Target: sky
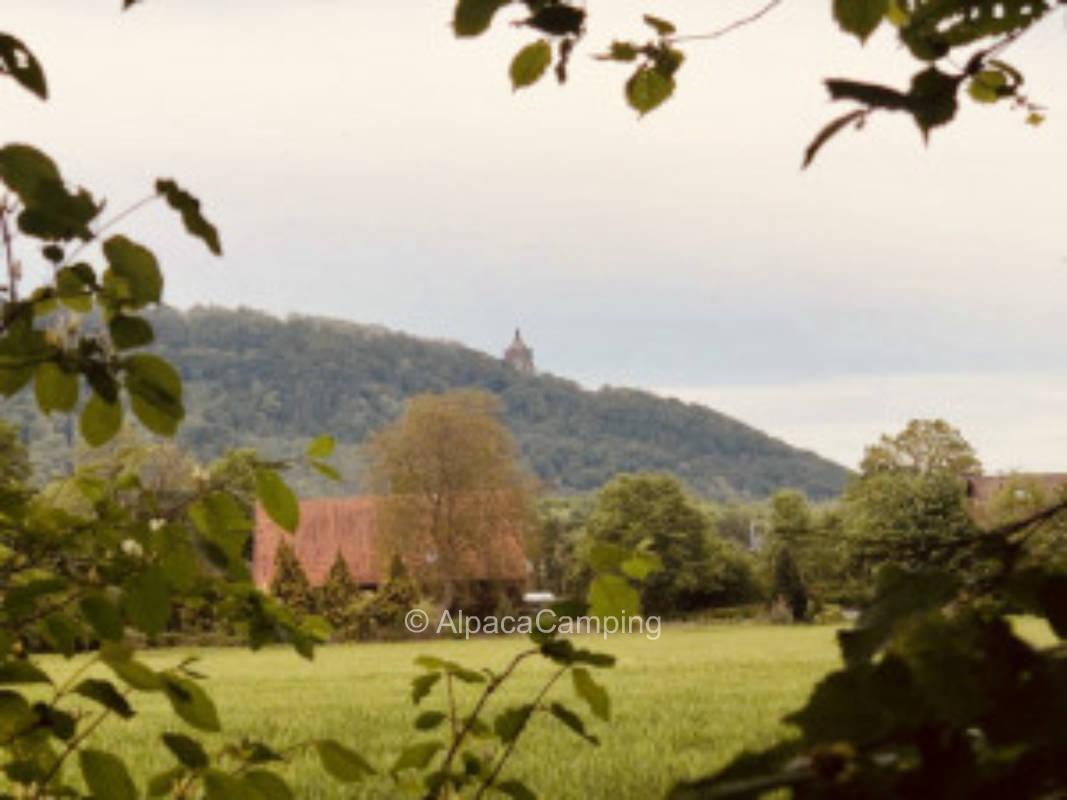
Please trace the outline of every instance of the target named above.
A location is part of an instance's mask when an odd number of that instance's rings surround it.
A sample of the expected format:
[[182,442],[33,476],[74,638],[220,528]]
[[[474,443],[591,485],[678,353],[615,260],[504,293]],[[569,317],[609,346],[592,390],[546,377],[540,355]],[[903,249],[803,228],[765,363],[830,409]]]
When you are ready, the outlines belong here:
[[613,2],[593,5],[588,34],[575,54],[566,87],[549,80],[513,94],[506,74],[510,55],[535,37],[504,10],[488,37],[460,41],[451,36],[449,0],[315,0],[150,0],[122,14],[117,0],[5,0],[4,27],[24,39],[46,64],[52,97],[47,104],[0,83],[6,140],[35,142],[56,157],[68,178],[108,197],[112,210],[142,198],[157,176],[172,176],[198,194],[223,235],[224,259],[213,259],[160,207],[148,207],[123,227],[161,255],[171,305],[215,304],[320,315],[375,324],[499,353],[520,325],[541,369],[588,385],[627,385],[706,404],[848,465],[858,464],[864,446],[915,417],[944,416],[962,429],[990,470],[1067,470],[1067,352],[1063,309],[1067,278],[1067,71],[1063,70],[1064,14],[1018,41],[1004,57],[1025,68],[1029,95],[1050,109],[1044,126],[1027,127],[1022,113],[964,103],[957,121],[924,144],[909,117],[876,115],[862,132],[846,131],[826,147],[811,170],[799,170],[802,150],[821,125],[844,110],[828,101],[821,79],[838,75],[905,86],[916,66],[884,30],[864,47],[835,28],[827,3],[786,2],[759,22],[716,41],[688,45],[674,100],[640,121],[622,100],[626,67],[590,58],[613,38],[644,38],[642,12],[668,17],[686,34],[710,31],[759,7],[755,0]]

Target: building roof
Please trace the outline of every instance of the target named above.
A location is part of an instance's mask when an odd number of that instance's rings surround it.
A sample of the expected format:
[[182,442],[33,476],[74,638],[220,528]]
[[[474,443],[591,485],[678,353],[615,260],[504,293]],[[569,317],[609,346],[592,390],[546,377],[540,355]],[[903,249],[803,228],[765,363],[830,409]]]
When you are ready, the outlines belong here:
[[997,515],[994,504],[1006,489],[1013,486],[1020,491],[1026,491],[1027,487],[1035,487],[1038,494],[1047,493],[1046,500],[1050,503],[1067,493],[1067,473],[1012,473],[989,476],[967,476],[967,495],[970,502],[972,518],[981,526],[988,526],[994,523]]
[[1002,475],[988,476],[967,476],[967,494],[975,503],[986,503],[993,499],[1007,486],[1023,481],[1035,483],[1052,492],[1056,492],[1067,486],[1067,473],[1011,473]]
[[[310,583],[315,587],[324,583],[338,553],[343,557],[355,582],[365,585],[383,583],[392,553],[379,546],[380,497],[361,497],[308,499],[300,502],[300,525],[295,533],[289,534],[270,520],[262,509],[257,506],[252,568],[254,583],[263,590],[269,587],[274,573],[277,548],[283,540],[290,544]],[[517,533],[503,530],[492,539],[489,553],[464,553],[464,571],[466,576],[481,580],[524,580],[528,573],[528,564]],[[417,578],[426,570],[425,552],[401,554],[410,572]]]

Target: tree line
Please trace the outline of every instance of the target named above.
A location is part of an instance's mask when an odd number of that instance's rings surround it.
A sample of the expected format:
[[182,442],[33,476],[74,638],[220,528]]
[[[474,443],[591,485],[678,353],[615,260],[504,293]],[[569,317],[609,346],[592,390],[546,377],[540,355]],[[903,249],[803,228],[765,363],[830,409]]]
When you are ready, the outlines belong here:
[[[200,308],[185,312],[161,308],[149,316],[155,331],[153,350],[175,365],[191,398],[177,440],[206,462],[235,447],[255,447],[268,456],[284,457],[300,451],[306,439],[327,430],[339,444],[333,458],[347,480],[337,484],[309,470],[295,470],[289,479],[302,495],[349,494],[368,488],[358,480],[368,466],[363,446],[375,432],[400,416],[406,399],[423,393],[470,387],[494,393],[503,403],[503,418],[516,437],[523,462],[552,492],[593,491],[619,472],[666,471],[678,476],[690,489],[708,498],[763,497],[783,485],[797,486],[816,499],[838,494],[848,476],[847,470],[812,453],[794,448],[713,410],[633,390],[607,387],[591,393],[570,381],[550,375],[523,375],[491,356],[457,345],[420,339],[380,328],[311,317],[290,317],[284,321],[256,311]],[[12,401],[5,413],[24,428],[39,476],[60,475],[69,469],[76,447],[76,432],[67,418],[41,416],[27,397]]]

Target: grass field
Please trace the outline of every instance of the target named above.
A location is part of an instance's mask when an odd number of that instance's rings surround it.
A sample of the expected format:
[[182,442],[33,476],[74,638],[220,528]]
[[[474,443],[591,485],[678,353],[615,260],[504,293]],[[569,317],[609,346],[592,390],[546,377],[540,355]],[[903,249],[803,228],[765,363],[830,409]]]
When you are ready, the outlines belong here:
[[[615,653],[619,661],[614,669],[599,671],[599,677],[609,689],[613,704],[613,723],[591,723],[603,745],[589,746],[549,717],[535,717],[506,773],[526,781],[545,800],[622,800],[660,797],[676,779],[700,775],[721,765],[742,748],[771,744],[788,730],[776,721],[803,701],[819,678],[838,663],[833,627],[704,626],[666,626],[658,642],[636,635],[584,641],[582,645]],[[388,765],[404,742],[410,740],[415,712],[410,700],[410,680],[417,672],[412,659],[424,652],[470,665],[500,668],[526,643],[522,638],[486,638],[464,642],[443,640],[323,647],[310,664],[288,650],[272,649],[255,654],[236,649],[154,651],[144,659],[160,669],[194,651],[203,658],[200,669],[211,677],[206,684],[217,702],[226,737],[246,735],[281,745],[315,737],[334,737],[358,750],[375,765]],[[172,765],[154,734],[183,726],[156,695],[136,696],[142,725],[112,723],[101,728],[94,740],[117,750],[142,777]],[[301,798],[385,798],[393,796],[387,783],[373,781],[356,787],[341,785],[326,777],[311,758],[297,758],[285,770]],[[532,659],[496,704],[530,700],[549,672],[549,666]],[[553,695],[584,711],[569,683],[560,682]],[[441,688],[423,702],[423,708],[445,708]]]

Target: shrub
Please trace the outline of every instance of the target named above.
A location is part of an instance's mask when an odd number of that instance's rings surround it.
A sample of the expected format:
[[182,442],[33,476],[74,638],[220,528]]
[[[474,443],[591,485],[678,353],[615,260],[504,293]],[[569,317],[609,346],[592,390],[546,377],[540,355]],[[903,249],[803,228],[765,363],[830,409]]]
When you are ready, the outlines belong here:
[[292,548],[285,542],[280,542],[275,557],[275,573],[270,585],[270,591],[273,596],[284,603],[298,618],[306,617],[317,613],[319,608],[318,599],[315,591],[311,586],[303,569]]

